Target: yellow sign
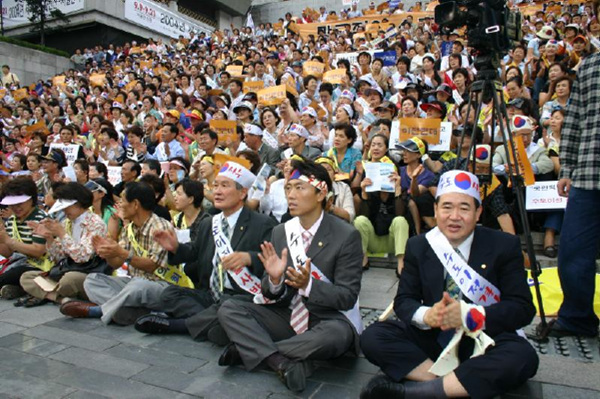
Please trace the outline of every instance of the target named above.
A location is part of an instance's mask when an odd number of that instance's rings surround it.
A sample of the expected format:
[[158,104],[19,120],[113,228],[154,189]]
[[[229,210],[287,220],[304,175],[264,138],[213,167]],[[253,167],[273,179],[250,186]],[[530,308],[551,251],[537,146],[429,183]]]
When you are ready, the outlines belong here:
[[124,88],[126,92],[128,92],[132,90],[135,86],[137,84],[137,80],[135,80],[133,81],[128,83]]
[[285,81],[286,90],[292,94],[293,96],[297,98],[299,96],[294,79],[291,77],[289,77],[285,79],[281,82],[284,83]]
[[226,67],[226,72],[227,72],[233,77],[239,77],[243,76],[243,66],[239,65],[230,65]]
[[106,81],[106,79],[105,74],[92,74],[89,79],[92,86],[99,86],[103,87],[105,85]]
[[[527,156],[522,136],[518,135],[514,137],[514,141],[516,146],[516,154],[520,175],[523,177],[525,186],[529,186],[535,184],[535,177],[532,168],[531,164]],[[513,152],[511,148],[511,144],[509,140],[508,144],[509,154],[509,159],[514,168],[515,163],[513,156]]]
[[12,92],[13,99],[18,102],[26,98],[27,96],[27,88],[22,88]]
[[62,87],[66,86],[66,76],[64,75],[60,75],[52,78],[52,82],[53,86]]
[[325,73],[323,77],[323,82],[326,83],[337,84],[341,84],[346,73],[347,71],[344,69],[337,69],[326,72]]
[[141,70],[145,70],[148,69],[148,70],[152,69],[153,62],[151,61],[140,61],[140,68]]
[[243,92],[245,93],[252,92],[256,93],[264,88],[264,83],[261,79],[261,81],[251,82],[245,81],[247,82],[243,82]]
[[318,79],[320,79],[323,75],[325,69],[325,65],[326,64],[315,61],[308,61],[303,64],[303,76],[305,77],[310,75],[314,76]]
[[141,54],[141,47],[137,46],[136,47],[132,47],[129,52],[129,54]]
[[441,119],[408,118],[400,118],[400,140],[404,141],[416,136],[433,145],[438,144],[440,140]]
[[284,102],[286,98],[286,85],[279,85],[273,87],[267,88],[259,91],[257,94],[259,104],[266,106],[273,106],[278,105]]
[[210,128],[215,131],[218,135],[219,139],[219,143],[224,144],[231,141],[235,141],[239,138],[236,129],[237,125],[236,121],[230,120],[211,120],[209,123]]
[[43,121],[40,121],[26,128],[27,133],[31,134],[37,131],[41,131],[46,134],[49,134],[49,131],[46,125]]

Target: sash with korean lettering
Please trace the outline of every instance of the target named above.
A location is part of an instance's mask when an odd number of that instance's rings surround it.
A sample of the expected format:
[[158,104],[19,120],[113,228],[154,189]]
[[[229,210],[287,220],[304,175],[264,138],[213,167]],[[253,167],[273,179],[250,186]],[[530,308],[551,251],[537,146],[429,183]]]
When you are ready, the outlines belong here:
[[451,372],[459,365],[458,350],[460,342],[464,334],[474,339],[473,357],[484,354],[487,347],[495,344],[494,340],[482,331],[485,324],[485,307],[500,302],[500,290],[470,267],[466,261],[458,254],[437,226],[425,235],[429,244],[449,275],[460,289],[464,296],[470,299],[474,304],[469,304],[460,300],[462,326],[458,328],[450,341],[429,371],[439,376],[443,376]]
[[[222,270],[220,265],[221,259],[234,252],[231,246],[230,240],[226,237],[222,230],[222,223],[224,216],[223,213],[213,216],[212,223],[212,230],[215,246],[215,254],[213,258],[213,266],[219,268],[219,273],[221,276]],[[255,296],[254,301],[256,303],[266,303],[267,301],[263,299],[261,289],[261,280],[250,272],[249,268],[245,267],[234,271],[230,270],[227,270],[228,274],[233,278],[237,285],[245,291]]]
[[[294,267],[298,270],[300,266],[305,264],[307,259],[303,244],[300,221],[298,217],[294,217],[294,218],[285,223],[285,232],[288,246]],[[363,325],[359,307],[359,301],[358,298],[353,308],[347,311],[340,311],[351,323],[359,335],[363,330]],[[321,270],[311,261],[311,277],[317,280],[320,280],[326,283],[333,284]]]

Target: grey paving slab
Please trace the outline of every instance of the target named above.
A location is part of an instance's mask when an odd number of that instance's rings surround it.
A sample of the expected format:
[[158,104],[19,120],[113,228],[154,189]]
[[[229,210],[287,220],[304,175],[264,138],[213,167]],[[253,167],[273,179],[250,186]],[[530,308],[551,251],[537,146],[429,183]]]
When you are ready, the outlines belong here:
[[109,399],[109,397],[102,395],[86,391],[79,390],[75,392],[64,397],[63,399]]
[[123,377],[128,378],[150,367],[150,365],[113,356],[109,354],[96,352],[80,348],[69,348],[49,356],[52,359],[75,365],[84,368]]
[[348,389],[358,390],[358,393],[362,387],[367,384],[369,380],[373,377],[373,374],[362,373],[356,370],[348,370],[344,372],[341,372],[337,369],[325,367],[319,367],[310,378],[310,380],[321,382],[333,385],[342,386]]
[[[32,337],[26,337],[30,339],[22,339],[21,342],[16,341],[13,345],[7,346],[7,348],[43,357],[46,357],[63,350],[69,347],[68,345],[60,344],[53,342]],[[21,336],[21,337],[25,338],[25,336]]]
[[8,369],[18,373],[21,373],[42,379],[46,379],[49,381],[54,381],[54,379],[66,373],[72,372],[75,368],[74,366],[57,361],[25,353],[4,348],[0,348],[0,367]]
[[193,340],[188,336],[168,335],[161,336],[157,336],[160,340],[149,347],[170,352],[178,353],[190,357],[206,360],[215,360],[219,357],[223,350],[223,349],[207,342],[197,342]]
[[62,317],[43,324],[46,326],[59,328],[71,331],[85,333],[98,328],[105,325],[98,319],[92,318],[72,318],[63,316]]
[[9,323],[2,322],[1,324],[0,322],[0,337],[11,335],[18,332],[26,329],[27,327],[22,326]]
[[206,364],[207,360],[188,357],[180,354],[170,353],[163,350],[152,348],[145,348],[124,344],[119,345],[108,349],[104,353],[109,354],[118,358],[126,359],[152,366],[156,366],[167,369],[171,369],[186,373],[190,373]]
[[106,326],[101,323],[98,327],[87,332],[89,335],[121,343],[126,343],[142,347],[149,347],[164,340],[164,336],[144,334],[138,332],[131,326],[125,327],[113,325],[109,326]]
[[[145,399],[154,398],[185,399],[192,398],[192,396],[158,387],[145,384],[120,377],[96,371],[90,371],[89,369],[75,368],[72,372],[63,375],[53,380],[57,383],[113,398],[141,398]],[[169,370],[165,370],[165,374],[169,374]]]
[[318,390],[311,396],[311,399],[339,399],[358,398],[361,390],[353,387],[342,387],[329,384],[322,384]]
[[5,300],[1,298],[0,299],[0,313],[4,312],[4,311],[13,309],[15,308],[13,304],[14,301],[10,300]]
[[579,388],[560,386],[562,385],[547,384],[543,384],[543,390],[544,398],[554,398],[577,399],[598,399],[600,396],[600,392],[596,390],[591,390]]
[[118,344],[116,341],[96,337],[86,334],[53,327],[43,326],[39,326],[23,331],[23,334],[26,335],[72,346],[88,349],[100,351],[107,349]]
[[46,305],[27,309],[23,308],[17,308],[13,307],[1,313],[1,321],[25,327],[31,327],[38,326],[53,320],[64,317],[59,311],[57,306],[48,304]]
[[395,274],[394,270],[378,268],[372,268],[364,273],[361,284],[360,301],[361,307],[364,307],[384,310],[393,299],[396,293],[398,280]]
[[540,364],[537,374],[532,380],[539,382],[594,390],[598,391],[598,397],[600,397],[600,363],[587,363],[554,356],[540,356]]
[[26,373],[17,372],[9,368],[1,367],[3,375],[10,375],[10,378],[4,378],[0,379],[0,398],[47,399],[59,399],[64,397],[75,391],[73,388],[55,383],[42,378],[37,378]]
[[15,334],[8,335],[1,338],[0,339],[0,347],[8,348],[12,348],[15,345],[20,345],[25,341],[33,339],[33,337],[23,335],[19,333],[15,333]]

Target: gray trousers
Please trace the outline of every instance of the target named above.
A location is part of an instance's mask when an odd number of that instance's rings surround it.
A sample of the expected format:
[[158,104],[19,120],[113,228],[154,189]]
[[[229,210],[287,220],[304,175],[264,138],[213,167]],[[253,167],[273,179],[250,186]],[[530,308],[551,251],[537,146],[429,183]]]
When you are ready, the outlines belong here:
[[93,273],[88,275],[84,282],[84,289],[90,301],[101,305],[103,315],[101,319],[103,323],[109,324],[116,311],[125,306],[134,307],[141,307],[153,310],[161,310],[161,304],[160,297],[162,293],[170,284],[163,281],[152,281],[142,278],[136,277],[132,278],[126,277],[114,277],[103,274]]
[[236,346],[247,370],[252,370],[268,357],[277,352],[293,360],[299,361],[306,360],[329,360],[340,356],[351,348],[354,340],[353,327],[346,321],[335,319],[321,319],[310,313],[309,329],[298,336],[290,325],[291,310],[287,307],[259,305],[249,302],[231,299],[221,304],[218,314],[218,319],[230,339]]

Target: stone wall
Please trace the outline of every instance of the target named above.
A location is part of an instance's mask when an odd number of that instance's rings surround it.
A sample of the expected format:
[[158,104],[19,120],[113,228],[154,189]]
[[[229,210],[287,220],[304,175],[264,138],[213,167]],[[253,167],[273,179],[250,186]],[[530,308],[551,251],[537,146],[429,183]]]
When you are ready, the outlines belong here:
[[67,58],[3,42],[0,42],[0,58],[2,65],[6,64],[10,66],[12,72],[18,76],[22,85],[28,85],[41,79],[45,80],[68,69],[73,67],[72,62]]

